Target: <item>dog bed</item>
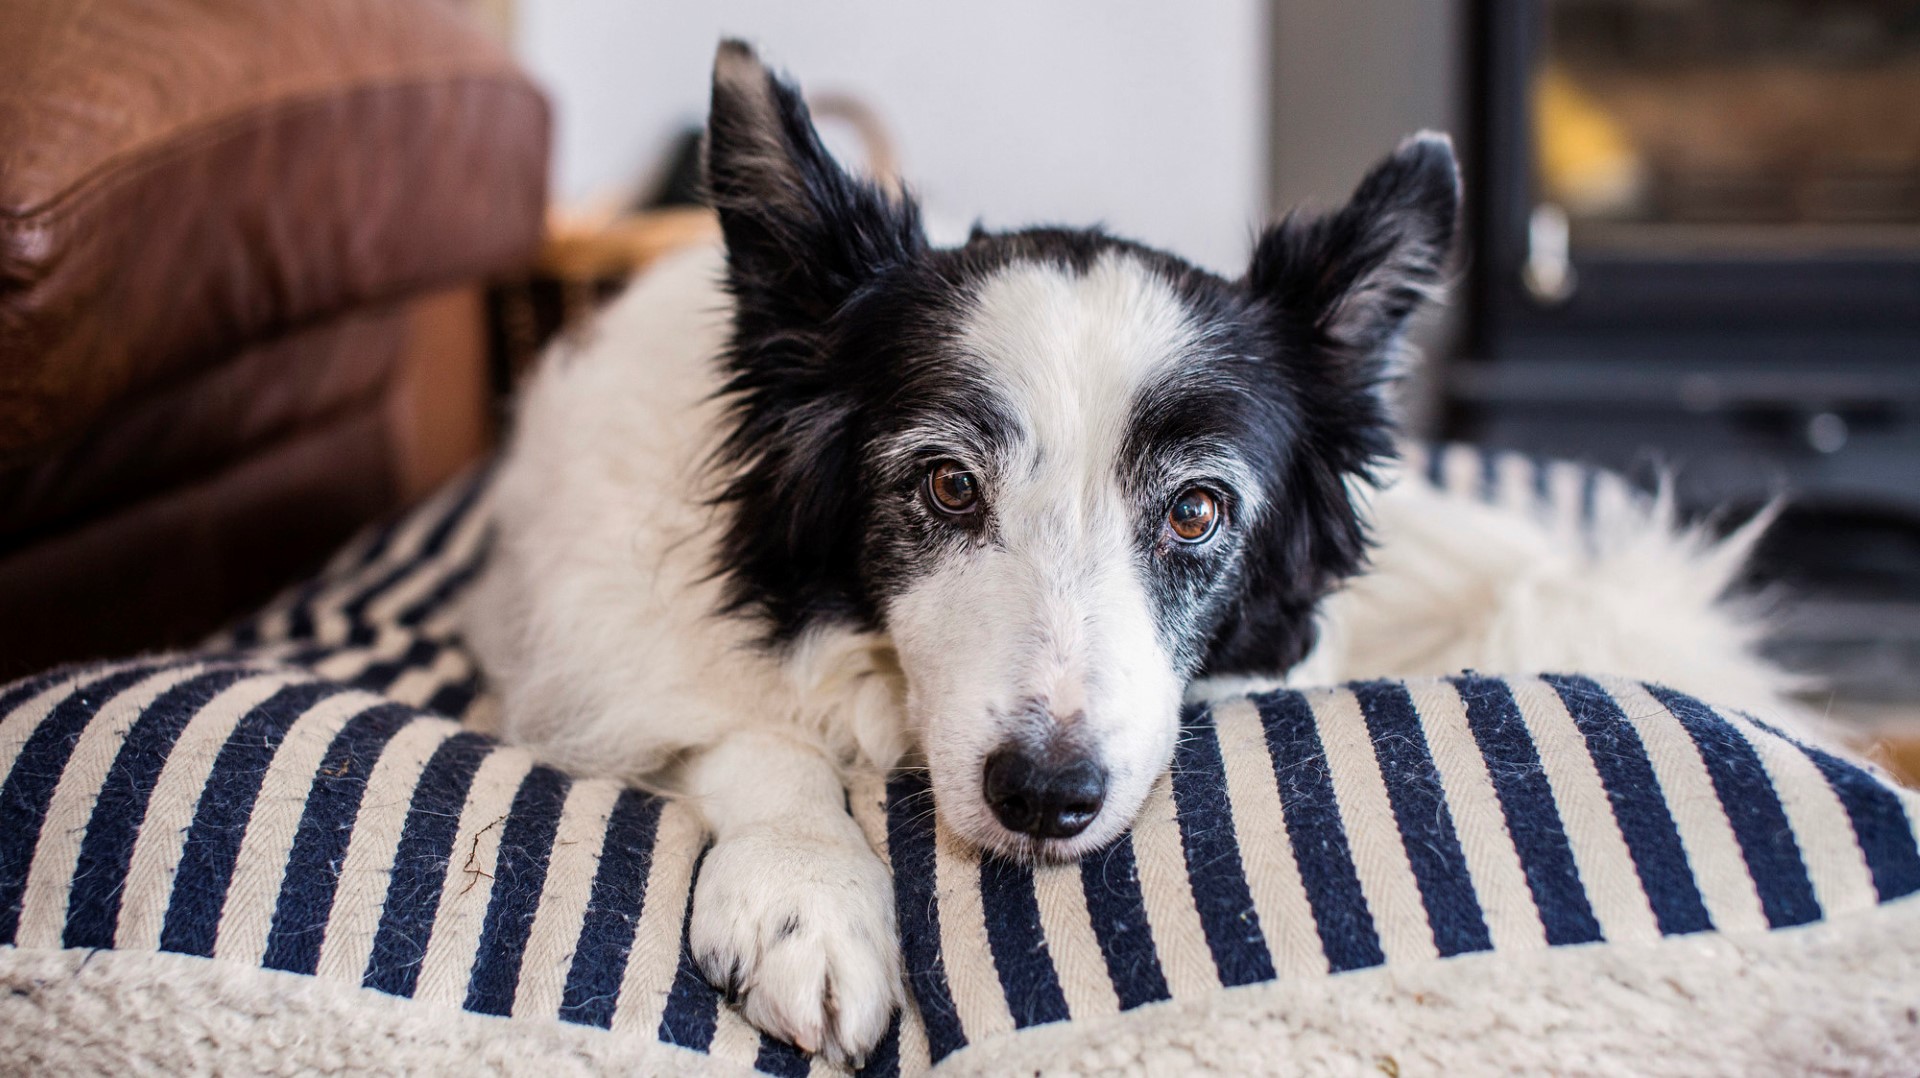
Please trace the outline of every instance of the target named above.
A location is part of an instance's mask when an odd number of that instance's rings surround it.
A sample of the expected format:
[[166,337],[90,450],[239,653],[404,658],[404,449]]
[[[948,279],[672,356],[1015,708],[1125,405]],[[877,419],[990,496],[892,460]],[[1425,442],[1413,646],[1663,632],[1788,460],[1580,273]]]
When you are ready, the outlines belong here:
[[[1028,869],[961,850],[935,824],[926,785],[912,772],[856,783],[848,808],[892,863],[912,1002],[862,1073],[1330,1072],[1335,1073],[1913,1073],[1920,1069],[1920,802],[1876,772],[1744,715],[1659,686],[1578,674],[1506,680],[1465,672],[1453,678],[1264,692],[1193,707],[1174,765],[1128,837],[1077,865]],[[704,840],[687,810],[604,781],[570,778],[484,736],[493,706],[452,630],[450,607],[487,553],[484,474],[351,545],[319,576],[200,652],[62,669],[0,689],[0,1060],[31,1073],[367,1071],[800,1075],[826,1068],[748,1027],[698,975],[681,947]],[[1543,509],[1574,514],[1625,487],[1605,474],[1458,449],[1432,459],[1431,476],[1494,501],[1533,493]]]

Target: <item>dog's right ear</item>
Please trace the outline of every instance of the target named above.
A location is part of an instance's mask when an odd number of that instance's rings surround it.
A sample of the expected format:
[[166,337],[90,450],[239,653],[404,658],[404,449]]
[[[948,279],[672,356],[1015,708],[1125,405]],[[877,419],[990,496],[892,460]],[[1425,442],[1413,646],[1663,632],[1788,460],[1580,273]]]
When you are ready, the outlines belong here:
[[857,287],[885,268],[908,259],[926,248],[916,205],[907,196],[892,197],[874,184],[851,177],[824,148],[798,90],[770,73],[747,44],[729,39],[720,43],[715,60],[706,152],[706,183],[726,236],[732,287],[745,308],[791,323],[816,324],[826,319]]

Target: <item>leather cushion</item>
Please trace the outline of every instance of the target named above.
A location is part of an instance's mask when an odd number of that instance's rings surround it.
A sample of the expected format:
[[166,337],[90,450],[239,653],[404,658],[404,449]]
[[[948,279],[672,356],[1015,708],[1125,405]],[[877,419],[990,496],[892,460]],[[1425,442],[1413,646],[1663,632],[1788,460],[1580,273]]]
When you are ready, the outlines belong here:
[[42,541],[147,497],[200,480],[304,428],[322,424],[352,409],[374,410],[398,371],[407,339],[408,305],[379,303],[245,347],[240,352],[146,394],[116,402],[81,433],[11,466],[0,465],[0,555]]
[[0,230],[0,460],[77,430],[119,396],[156,386],[255,338],[359,304],[522,265],[538,246],[544,206],[549,122],[544,99],[507,56],[444,0],[102,0],[0,0]]
[[15,676],[58,662],[192,643],[314,566],[361,524],[395,504],[385,402],[376,398],[300,428],[215,473],[0,557],[0,609],[16,616],[0,619],[0,678]]

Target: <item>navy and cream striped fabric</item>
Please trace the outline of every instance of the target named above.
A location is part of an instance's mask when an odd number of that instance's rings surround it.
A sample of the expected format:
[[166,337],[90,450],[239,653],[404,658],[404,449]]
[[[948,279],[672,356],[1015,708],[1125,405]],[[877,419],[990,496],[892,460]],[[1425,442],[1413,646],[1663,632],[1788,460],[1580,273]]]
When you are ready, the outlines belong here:
[[[1843,917],[1920,891],[1913,799],[1871,771],[1745,717],[1656,686],[1574,675],[1510,680],[1467,675],[1264,694],[1193,709],[1174,764],[1129,836],[1077,865],[1035,869],[977,856],[935,826],[926,782],[913,772],[856,783],[849,809],[893,865],[912,1005],[864,1070],[873,1074],[919,1073],[957,1050],[1038,1026],[1253,985],[1492,951],[1513,953],[1699,933],[1761,933]],[[484,476],[349,546],[325,572],[198,653],[59,670],[0,690],[0,946],[156,951],[308,975],[434,1006],[588,1027],[683,1047],[777,1075],[823,1067],[751,1029],[699,978],[682,945],[704,837],[687,809],[603,781],[570,778],[471,731],[493,708],[453,631],[450,607],[487,552]],[[1588,504],[1603,484],[1449,453],[1434,456],[1499,499],[1520,488],[1547,506]]]

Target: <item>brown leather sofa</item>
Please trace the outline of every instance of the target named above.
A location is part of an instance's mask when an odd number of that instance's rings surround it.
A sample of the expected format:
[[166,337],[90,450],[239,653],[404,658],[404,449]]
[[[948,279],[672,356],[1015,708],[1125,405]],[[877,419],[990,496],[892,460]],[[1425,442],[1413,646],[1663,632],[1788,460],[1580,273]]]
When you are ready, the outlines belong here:
[[452,0],[0,0],[0,679],[72,659],[190,643],[307,570],[361,524],[407,503],[485,451],[491,431],[480,289],[490,277],[523,269],[537,253],[544,212],[550,118],[542,95]]

